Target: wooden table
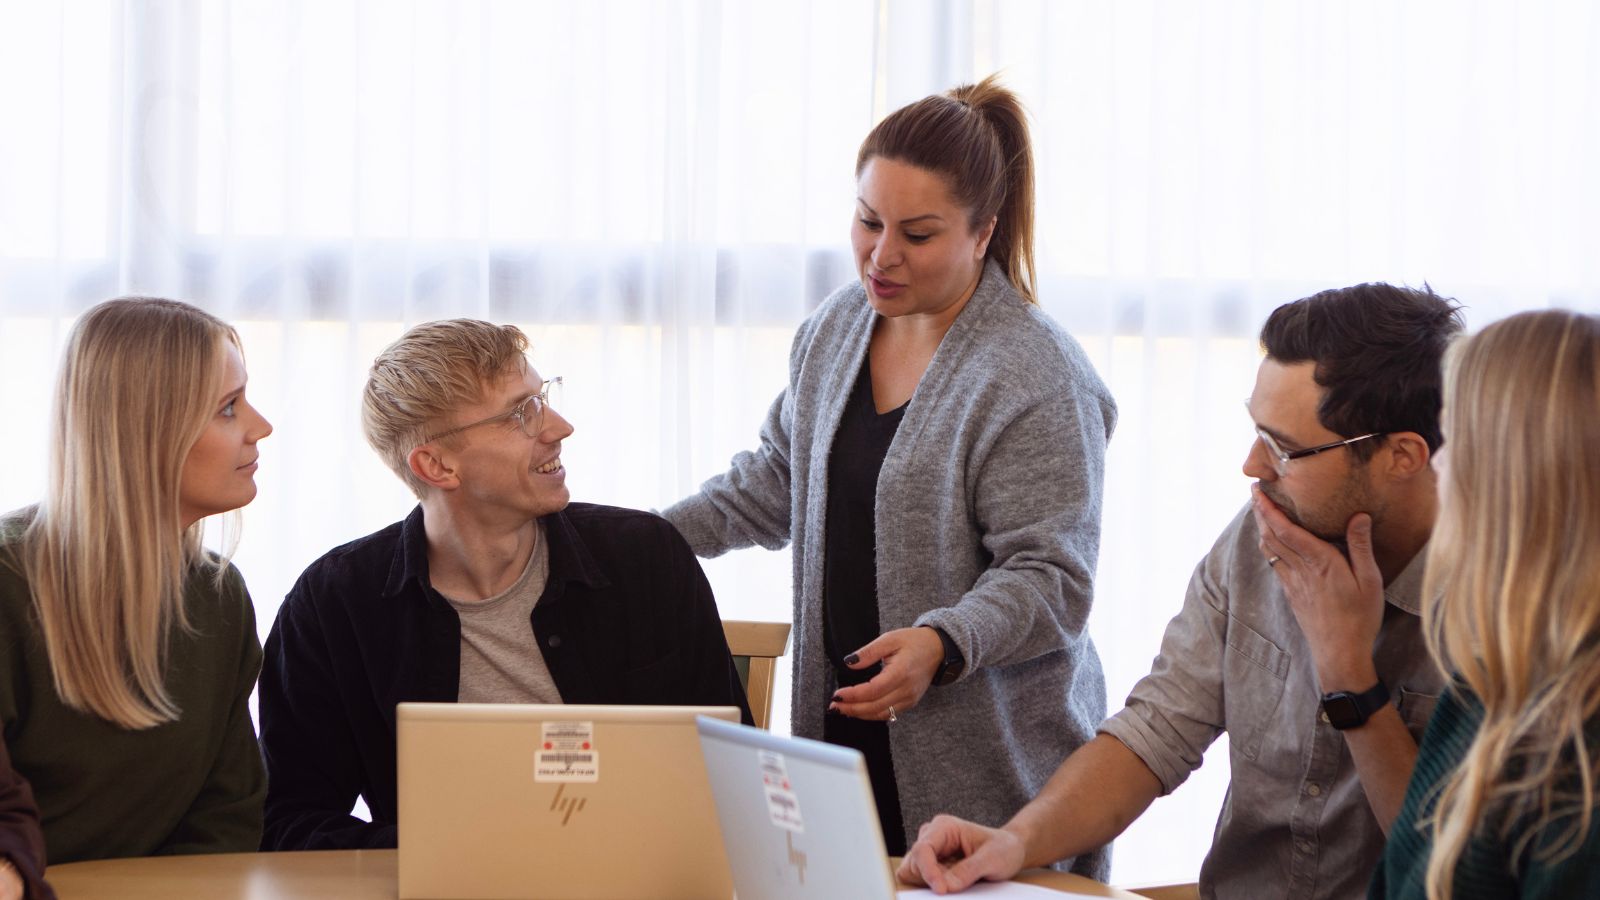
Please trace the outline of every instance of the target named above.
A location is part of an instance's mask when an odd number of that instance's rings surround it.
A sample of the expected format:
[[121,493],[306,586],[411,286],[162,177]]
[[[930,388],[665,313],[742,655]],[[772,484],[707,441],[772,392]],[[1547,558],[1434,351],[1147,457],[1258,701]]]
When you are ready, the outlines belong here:
[[[397,897],[397,850],[359,850],[158,857],[89,861],[50,867],[45,875],[62,900],[182,900],[193,898],[216,900],[393,900]],[[1045,870],[1031,870],[1020,875],[1017,880],[1096,896],[1137,899],[1135,895],[1077,876]]]
[[397,850],[360,850],[179,856],[100,860],[52,866],[44,873],[61,900],[188,900],[288,900],[294,898],[338,898],[342,900],[394,900],[397,896]]

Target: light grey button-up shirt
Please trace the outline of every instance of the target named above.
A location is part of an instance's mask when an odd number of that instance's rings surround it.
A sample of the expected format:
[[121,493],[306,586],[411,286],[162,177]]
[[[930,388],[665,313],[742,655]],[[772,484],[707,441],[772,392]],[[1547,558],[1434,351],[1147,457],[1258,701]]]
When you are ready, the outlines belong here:
[[[1258,548],[1258,531],[1248,503],[1195,570],[1181,611],[1169,624],[1151,673],[1136,685],[1123,710],[1103,723],[1100,730],[1124,742],[1156,773],[1166,793],[1175,789],[1201,764],[1203,751],[1225,730],[1229,736],[1231,782],[1200,877],[1202,897],[1363,898],[1385,838],[1370,808],[1344,738],[1324,719],[1311,652],[1280,586]],[[1376,666],[1413,737],[1419,740],[1443,683],[1426,651],[1419,617],[1425,550],[1385,590],[1386,610],[1375,650]]]

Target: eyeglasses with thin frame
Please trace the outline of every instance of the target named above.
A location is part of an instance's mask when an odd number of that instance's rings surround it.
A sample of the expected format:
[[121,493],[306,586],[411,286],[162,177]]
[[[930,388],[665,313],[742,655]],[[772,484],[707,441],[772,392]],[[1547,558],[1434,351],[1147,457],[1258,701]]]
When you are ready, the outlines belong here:
[[428,443],[482,425],[512,419],[516,420],[522,433],[528,437],[536,437],[542,428],[544,413],[549,406],[552,389],[560,387],[564,381],[560,375],[545,380],[539,392],[529,395],[509,411],[443,431],[426,438],[422,443]]
[[[1285,474],[1290,462],[1356,443],[1365,440],[1386,435],[1388,432],[1380,431],[1331,442],[1322,445],[1291,451],[1285,450],[1272,435],[1257,425],[1253,425],[1256,434],[1268,451],[1274,462],[1274,468],[1279,475]],[[1248,415],[1249,411],[1249,400],[1244,400],[1245,405]]]

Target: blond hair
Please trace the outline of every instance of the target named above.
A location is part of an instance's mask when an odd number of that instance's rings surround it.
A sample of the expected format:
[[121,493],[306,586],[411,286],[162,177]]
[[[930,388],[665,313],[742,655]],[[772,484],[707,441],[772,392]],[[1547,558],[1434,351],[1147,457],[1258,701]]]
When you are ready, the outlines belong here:
[[985,256],[998,264],[1013,288],[1030,303],[1035,303],[1034,204],[1034,161],[1025,111],[1018,97],[992,74],[975,85],[961,85],[943,94],[931,95],[895,111],[874,127],[858,149],[856,176],[874,156],[895,160],[937,173],[944,179],[953,199],[969,213],[969,228],[977,230],[993,216],[997,222]]
[[182,526],[179,501],[181,476],[188,453],[211,419],[223,376],[224,341],[239,342],[228,324],[186,303],[154,298],[120,298],[95,305],[78,320],[70,335],[58,378],[53,408],[47,491],[23,534],[19,559],[36,607],[56,690],[64,705],[134,730],[173,721],[181,714],[164,686],[165,655],[172,628],[189,628],[183,602],[183,584],[194,565],[220,565],[201,553],[200,525]]
[[372,365],[363,393],[362,425],[369,444],[420,500],[429,487],[410,470],[409,453],[461,408],[481,401],[487,385],[524,365],[529,341],[519,328],[471,319],[452,319],[425,323],[414,327],[383,351]]
[[1424,610],[1427,644],[1445,674],[1483,702],[1484,719],[1460,765],[1442,784],[1431,825],[1434,840],[1425,883],[1430,899],[1451,896],[1457,866],[1475,833],[1509,842],[1513,859],[1555,860],[1577,851],[1594,814],[1597,761],[1584,733],[1600,712],[1600,467],[1592,457],[1600,439],[1600,319],[1556,310],[1514,315],[1455,345],[1446,358],[1445,420],[1448,431],[1440,517],[1428,552],[1425,597],[1440,597]]

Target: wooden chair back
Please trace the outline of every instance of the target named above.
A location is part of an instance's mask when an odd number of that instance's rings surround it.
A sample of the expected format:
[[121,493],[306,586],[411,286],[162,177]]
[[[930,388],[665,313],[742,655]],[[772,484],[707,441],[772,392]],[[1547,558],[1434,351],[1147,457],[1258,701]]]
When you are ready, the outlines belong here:
[[745,689],[756,726],[763,729],[769,728],[773,698],[773,689],[777,660],[786,653],[791,627],[789,623],[724,620],[723,626],[727,643]]

